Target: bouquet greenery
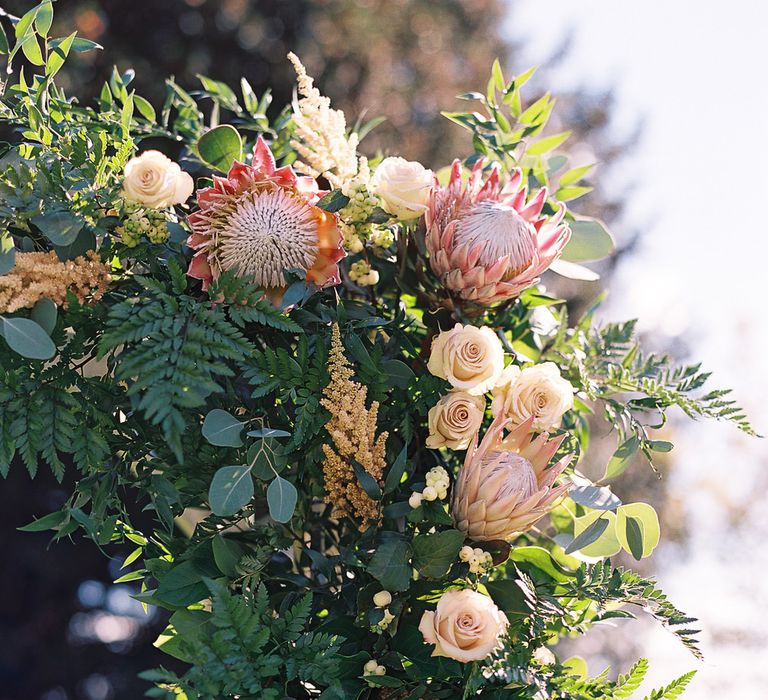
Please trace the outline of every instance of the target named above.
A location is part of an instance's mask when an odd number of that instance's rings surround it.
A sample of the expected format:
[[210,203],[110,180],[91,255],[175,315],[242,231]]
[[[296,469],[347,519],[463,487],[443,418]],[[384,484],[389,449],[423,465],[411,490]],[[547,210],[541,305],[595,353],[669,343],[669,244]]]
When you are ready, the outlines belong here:
[[[751,433],[749,424],[724,391],[701,392],[708,374],[638,349],[633,322],[596,326],[593,309],[571,322],[566,301],[547,294],[539,279],[547,271],[580,279],[596,278],[583,264],[611,254],[612,238],[600,221],[577,215],[567,204],[588,192],[589,165],[571,166],[563,145],[569,133],[542,133],[555,103],[548,94],[526,107],[520,93],[532,70],[507,82],[496,62],[486,92],[460,95],[479,111],[444,115],[472,132],[473,153],[436,172],[399,157],[365,158],[357,145],[374,123],[349,127],[292,54],[298,80],[294,103],[277,112],[242,79],[238,92],[204,75],[194,93],[167,79],[167,99],[158,109],[131,89],[132,72],[113,72],[95,105],[81,105],[57,86],[56,75],[71,53],[101,48],[74,35],[51,39],[52,3],[45,0],[16,21],[13,40],[0,37],[9,65],[27,59],[0,99],[0,118],[8,135],[0,164],[0,473],[24,464],[32,477],[44,461],[58,478],[71,469],[79,478],[64,507],[27,525],[29,531],[53,530],[54,541],[83,535],[105,549],[131,543],[120,582],[135,582],[137,600],[173,612],[157,646],[186,664],[180,675],[163,668],[146,671],[150,697],[171,698],[528,698],[628,698],[648,668],[644,659],[613,681],[606,672],[590,678],[579,659],[559,659],[548,647],[606,620],[646,610],[698,655],[692,621],[672,605],[652,581],[608,561],[622,550],[639,561],[659,544],[659,520],[650,504],[622,502],[607,484],[641,455],[649,462],[673,445],[654,436],[674,405],[690,416],[728,419]],[[582,474],[592,429],[604,420],[615,430],[619,444],[597,484]],[[654,699],[678,697],[692,673],[651,694]],[[135,527],[139,510],[153,514],[152,528]]]

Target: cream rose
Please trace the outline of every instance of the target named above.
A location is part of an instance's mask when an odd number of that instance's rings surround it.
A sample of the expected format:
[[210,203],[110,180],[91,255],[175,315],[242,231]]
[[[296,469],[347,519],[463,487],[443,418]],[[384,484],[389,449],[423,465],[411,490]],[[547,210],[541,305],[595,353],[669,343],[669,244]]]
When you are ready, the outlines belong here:
[[574,393],[573,388],[569,382],[561,377],[559,368],[555,363],[546,362],[521,370],[507,368],[502,376],[502,380],[494,390],[492,409],[494,417],[502,413],[519,425],[533,415],[534,419],[532,427],[538,432],[557,428],[560,424],[563,414],[573,407]]
[[451,330],[441,332],[433,341],[427,369],[434,375],[445,379],[456,389],[462,390],[474,396],[482,395],[493,388],[504,368],[504,352],[500,341],[492,329],[486,327],[478,328],[473,326],[457,324]]
[[159,151],[149,150],[130,160],[125,166],[122,197],[152,208],[158,209],[184,203],[191,195],[195,186],[192,177]]
[[428,419],[429,435],[426,441],[426,447],[434,449],[445,447],[455,450],[466,449],[479,430],[482,422],[485,410],[485,398],[481,396],[474,396],[462,391],[452,391],[440,399],[436,405],[429,410]]
[[493,602],[489,597],[469,589],[446,591],[441,597],[434,612],[425,611],[418,626],[426,643],[436,645],[431,656],[445,656],[463,663],[484,659],[502,644],[500,640],[508,625],[508,618]]
[[430,189],[433,183],[433,175],[432,171],[423,167],[420,163],[407,161],[400,157],[387,157],[378,165],[371,181],[371,189],[381,200],[383,208],[389,213],[401,220],[408,220],[420,217],[426,210],[426,204]]

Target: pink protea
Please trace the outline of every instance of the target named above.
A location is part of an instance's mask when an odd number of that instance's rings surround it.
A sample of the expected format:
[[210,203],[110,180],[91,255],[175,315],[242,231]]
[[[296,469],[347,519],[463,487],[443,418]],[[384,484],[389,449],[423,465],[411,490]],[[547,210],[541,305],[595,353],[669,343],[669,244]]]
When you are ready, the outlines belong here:
[[249,277],[275,297],[285,285],[284,270],[300,269],[305,271],[307,280],[322,288],[340,283],[338,261],[345,256],[336,216],[316,206],[320,193],[314,178],[298,177],[290,166],[277,168],[273,154],[260,135],[253,152],[252,166],[235,161],[226,177],[213,176],[213,186],[197,191],[199,210],[188,217],[192,232],[186,243],[197,252],[189,265],[188,276],[202,280],[204,289],[224,271],[235,270],[240,275]]
[[553,216],[541,215],[547,197],[547,191],[544,187],[529,199],[519,169],[514,172],[505,186],[501,187],[499,167],[494,162],[487,180],[483,182],[483,160],[478,160],[464,186],[461,178],[462,168],[459,160],[454,160],[448,186],[442,187],[436,181],[429,198],[426,214],[426,245],[432,270],[446,288],[463,299],[485,306],[513,298],[537,282],[539,277],[560,255],[570,237],[570,229],[564,221],[565,205],[561,204]]
[[549,462],[565,438],[565,434],[549,440],[548,432],[534,437],[531,429],[533,417],[515,427],[504,437],[504,429],[512,422],[502,417],[495,419],[478,446],[476,436],[473,446],[468,450],[454,489],[452,515],[456,528],[465,533],[472,541],[510,540],[516,535],[527,530],[548,513],[556,500],[570,488],[570,484],[554,486],[555,481],[570,462],[572,455],[567,455],[549,468]]

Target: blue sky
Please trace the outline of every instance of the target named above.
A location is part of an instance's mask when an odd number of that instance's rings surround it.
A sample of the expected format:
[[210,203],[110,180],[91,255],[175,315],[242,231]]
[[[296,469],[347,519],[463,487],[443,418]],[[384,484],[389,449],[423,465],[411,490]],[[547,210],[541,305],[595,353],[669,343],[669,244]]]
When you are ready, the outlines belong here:
[[[768,236],[765,210],[768,190],[768,81],[764,72],[768,66],[768,4],[751,1],[672,0],[638,3],[583,0],[579,2],[514,0],[508,26],[511,37],[522,44],[522,63],[512,70],[543,63],[571,36],[571,52],[538,85],[554,92],[586,86],[613,87],[618,101],[612,127],[621,134],[643,121],[643,139],[629,160],[610,176],[618,188],[633,182],[622,227],[638,226],[643,234],[638,252],[621,264],[613,280],[607,315],[613,318],[641,317],[641,328],[658,338],[682,336],[696,359],[715,372],[715,385],[732,387],[758,428],[768,432],[768,362],[764,356],[768,340],[767,280]],[[643,635],[654,681],[660,683],[695,667],[700,670],[687,698],[752,697],[761,687],[768,637],[756,620],[768,616],[768,588],[763,584],[768,564],[766,509],[768,502],[768,450],[765,441],[742,437],[729,425],[700,423],[679,434],[670,486],[678,495],[692,538],[686,548],[661,547],[656,555],[660,582],[680,608],[702,618],[706,664],[697,664],[668,633],[639,625],[623,629],[628,634]]]

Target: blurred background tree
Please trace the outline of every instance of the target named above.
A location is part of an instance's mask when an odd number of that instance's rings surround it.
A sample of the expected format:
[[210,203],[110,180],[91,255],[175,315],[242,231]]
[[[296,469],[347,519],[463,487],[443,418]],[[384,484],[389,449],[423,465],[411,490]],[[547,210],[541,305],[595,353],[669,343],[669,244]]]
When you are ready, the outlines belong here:
[[[105,46],[106,51],[81,54],[60,73],[61,85],[84,103],[95,98],[115,63],[120,70],[136,69],[135,89],[158,106],[165,95],[164,79],[172,74],[183,87],[194,90],[200,73],[235,86],[244,75],[258,94],[271,86],[277,109],[291,100],[295,74],[285,56],[290,49],[299,54],[320,87],[353,122],[357,118],[387,117],[362,144],[366,153],[394,153],[437,169],[472,150],[467,133],[441,117],[439,111],[466,107],[455,101],[455,94],[485,87],[493,59],[498,56],[509,74],[528,68],[515,61],[516,50],[505,37],[504,27],[514,16],[514,3],[501,0],[105,0],[58,0],[53,33],[64,36],[72,30]],[[119,574],[121,557],[109,559],[90,543],[61,543],[47,548],[47,534],[16,533],[14,529],[60,506],[68,489],[43,474],[32,484],[20,464],[1,488],[15,496],[0,516],[0,546],[15,573],[0,580],[5,605],[0,613],[0,635],[4,641],[0,662],[0,700],[136,700],[147,686],[136,678],[137,671],[173,662],[149,644],[166,624],[164,614],[146,616],[130,597],[131,585],[109,586]],[[551,129],[575,132],[569,144],[580,164],[599,162],[594,191],[579,202],[579,210],[612,223],[622,214],[620,202],[607,196],[600,183],[631,146],[631,140],[618,143],[609,135],[611,93],[593,93],[575,88],[572,94],[560,95]],[[568,283],[567,292],[578,312],[600,292],[600,283]],[[19,16],[35,3],[7,0],[0,5],[8,14]],[[618,242],[625,250],[633,241],[626,237]],[[610,274],[611,262],[600,272]]]

